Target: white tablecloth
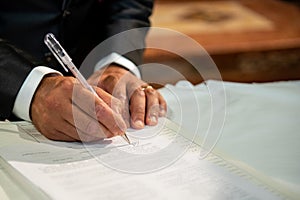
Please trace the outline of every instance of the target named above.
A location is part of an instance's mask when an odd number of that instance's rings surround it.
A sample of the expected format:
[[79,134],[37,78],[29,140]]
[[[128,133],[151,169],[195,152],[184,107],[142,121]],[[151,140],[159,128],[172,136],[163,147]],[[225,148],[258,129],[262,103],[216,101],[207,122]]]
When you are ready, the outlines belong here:
[[[213,150],[238,166],[246,168],[254,174],[262,179],[267,178],[270,183],[275,187],[291,192],[300,197],[300,81],[294,81],[252,84],[246,84],[216,81],[209,81],[204,84],[193,86],[187,82],[178,82],[176,86],[168,85],[161,90],[169,105],[169,115],[171,119],[184,126],[193,138],[198,122],[198,126],[197,134],[203,137],[209,126],[208,138],[212,141],[216,141],[216,145]],[[223,118],[224,125],[220,130],[220,124]],[[217,134],[212,131],[214,128],[220,131]],[[215,91],[208,91],[212,87]],[[213,145],[211,141],[208,145]],[[201,144],[199,140],[195,140]],[[214,120],[219,122],[214,123]]]

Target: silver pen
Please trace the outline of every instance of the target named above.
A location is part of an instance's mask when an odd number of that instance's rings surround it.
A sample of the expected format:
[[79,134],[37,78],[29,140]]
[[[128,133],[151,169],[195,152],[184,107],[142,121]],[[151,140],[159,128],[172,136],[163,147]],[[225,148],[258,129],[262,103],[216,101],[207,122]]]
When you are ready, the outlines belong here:
[[[72,61],[72,59],[70,57],[60,44],[52,33],[47,33],[44,39],[44,42],[60,64],[62,65],[66,72],[68,72],[68,68],[72,73],[84,87],[90,91],[98,98],[100,98],[99,97],[96,92],[91,85],[89,85],[87,81],[76,67]],[[131,143],[126,134],[125,132],[122,136],[129,144]]]

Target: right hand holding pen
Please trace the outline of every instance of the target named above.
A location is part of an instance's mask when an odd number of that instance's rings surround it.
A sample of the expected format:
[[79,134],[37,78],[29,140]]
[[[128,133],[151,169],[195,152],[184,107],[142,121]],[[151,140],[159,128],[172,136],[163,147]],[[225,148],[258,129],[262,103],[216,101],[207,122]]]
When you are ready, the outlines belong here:
[[88,142],[123,134],[127,127],[122,117],[118,112],[120,104],[118,100],[100,88],[95,87],[96,92],[100,98],[96,98],[91,92],[81,86],[74,77],[54,76],[48,76],[42,80],[36,92],[31,105],[31,114],[32,122],[41,133],[48,138],[53,140],[70,141],[79,141]]

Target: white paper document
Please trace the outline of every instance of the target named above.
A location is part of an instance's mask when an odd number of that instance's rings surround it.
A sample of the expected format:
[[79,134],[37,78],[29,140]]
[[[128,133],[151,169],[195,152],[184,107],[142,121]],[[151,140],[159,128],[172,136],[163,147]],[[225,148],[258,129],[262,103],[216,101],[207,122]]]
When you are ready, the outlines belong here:
[[42,190],[51,199],[86,199],[128,199],[132,200],[149,199],[231,199],[247,200],[252,199],[280,199],[284,198],[275,191],[259,182],[245,172],[231,165],[221,158],[211,154],[204,159],[200,159],[199,153],[201,148],[183,136],[181,128],[167,119],[161,119],[159,125],[154,127],[148,127],[141,131],[128,130],[128,135],[133,144],[129,145],[120,136],[95,143],[88,144],[57,142],[51,141],[45,138],[33,128],[32,124],[25,122],[18,123],[21,138],[24,142],[13,145],[3,146],[0,150],[0,156],[38,188]]

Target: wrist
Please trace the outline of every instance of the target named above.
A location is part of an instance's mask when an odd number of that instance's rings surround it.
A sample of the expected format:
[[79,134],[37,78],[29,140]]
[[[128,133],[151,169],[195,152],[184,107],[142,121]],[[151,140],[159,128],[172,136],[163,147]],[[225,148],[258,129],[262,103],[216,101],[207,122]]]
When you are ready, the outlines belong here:
[[31,121],[30,112],[30,108],[33,97],[40,83],[45,76],[52,76],[55,74],[57,75],[61,75],[61,73],[50,68],[42,66],[37,66],[39,67],[35,67],[27,77],[22,86],[18,94],[14,103],[13,113],[18,117],[25,120],[30,121]]

